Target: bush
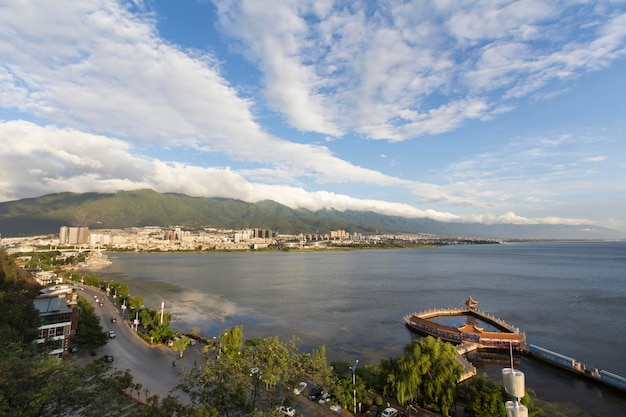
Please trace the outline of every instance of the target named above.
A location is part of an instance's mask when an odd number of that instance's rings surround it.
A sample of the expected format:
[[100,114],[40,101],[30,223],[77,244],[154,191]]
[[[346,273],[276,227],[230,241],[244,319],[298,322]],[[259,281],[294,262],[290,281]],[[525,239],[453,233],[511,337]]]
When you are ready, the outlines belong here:
[[376,396],[374,400],[374,404],[377,406],[382,406],[383,402],[383,401],[382,397],[378,396]]

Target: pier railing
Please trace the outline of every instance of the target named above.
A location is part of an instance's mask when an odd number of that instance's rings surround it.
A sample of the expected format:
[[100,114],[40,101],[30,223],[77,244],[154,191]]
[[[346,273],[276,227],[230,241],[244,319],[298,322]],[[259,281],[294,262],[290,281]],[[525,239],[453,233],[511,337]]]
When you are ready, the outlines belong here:
[[428,319],[439,316],[469,315],[473,315],[476,316],[484,321],[489,322],[513,333],[516,333],[516,328],[512,325],[507,323],[503,320],[490,314],[477,309],[473,310],[469,310],[464,308],[440,308],[436,309],[424,310],[422,311],[413,313],[404,317],[406,322],[412,315],[422,319]]

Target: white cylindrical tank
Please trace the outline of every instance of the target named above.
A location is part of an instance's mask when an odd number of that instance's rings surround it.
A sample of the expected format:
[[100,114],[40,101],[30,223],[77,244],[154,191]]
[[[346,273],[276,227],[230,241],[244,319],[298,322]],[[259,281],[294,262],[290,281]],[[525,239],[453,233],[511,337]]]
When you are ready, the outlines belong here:
[[504,385],[507,393],[516,399],[520,399],[524,397],[525,393],[525,378],[523,372],[517,370],[512,368],[503,368],[502,371]]
[[507,417],[528,417],[528,410],[525,406],[518,403],[514,403],[513,401],[507,401],[505,404]]

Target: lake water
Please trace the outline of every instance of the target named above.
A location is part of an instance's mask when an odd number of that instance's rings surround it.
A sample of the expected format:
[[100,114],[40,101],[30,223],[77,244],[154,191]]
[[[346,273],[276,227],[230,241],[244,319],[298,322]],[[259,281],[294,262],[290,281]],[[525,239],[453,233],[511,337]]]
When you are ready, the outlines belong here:
[[[108,254],[114,263],[99,273],[103,278],[127,282],[133,294],[141,295],[149,307],[160,309],[161,301],[174,316],[174,326],[185,331],[198,326],[206,337],[214,336],[231,326],[243,324],[245,338],[279,335],[283,340],[296,335],[301,352],[325,345],[329,360],[358,361],[362,363],[378,363],[380,359],[398,355],[415,335],[404,326],[402,316],[420,310],[442,307],[464,307],[463,301],[470,295],[479,302],[478,307],[525,331],[529,342],[574,358],[584,363],[626,376],[626,242],[534,242],[496,245],[467,245],[420,249],[271,253],[140,254]],[[520,367],[526,373],[527,387],[535,390],[540,397],[579,406],[592,416],[626,415],[626,399],[623,393],[603,388],[537,362],[520,358]],[[480,363],[481,368],[497,379],[502,366]]]

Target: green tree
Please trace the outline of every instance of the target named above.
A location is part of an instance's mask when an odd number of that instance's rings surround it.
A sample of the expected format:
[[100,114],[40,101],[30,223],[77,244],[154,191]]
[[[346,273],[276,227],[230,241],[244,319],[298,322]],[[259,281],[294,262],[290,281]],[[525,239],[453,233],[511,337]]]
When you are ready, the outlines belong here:
[[145,329],[149,329],[155,326],[155,310],[147,308],[145,309],[140,310],[139,315],[140,320],[141,324]]
[[193,368],[190,373],[186,375],[180,387],[189,397],[194,408],[201,408],[214,407],[219,415],[228,417],[241,414],[241,410],[247,410],[247,388],[249,380],[249,363],[240,352],[230,349],[221,349],[220,345],[213,346],[209,344],[206,348],[209,356],[203,368]]
[[332,392],[333,394],[333,401],[345,408],[352,410],[354,412],[355,394],[356,392],[356,403],[365,402],[367,398],[367,390],[363,380],[357,376],[355,378],[355,385],[352,384],[352,376],[338,379],[337,383],[336,383]]
[[294,339],[282,344],[277,336],[269,338],[258,338],[247,341],[243,355],[250,364],[250,383],[252,387],[251,400],[251,407],[256,408],[259,400],[264,404],[268,406],[270,410],[285,402],[288,396],[292,394],[290,390],[297,382],[297,378],[301,373],[300,356]]
[[22,345],[18,350],[15,344],[0,344],[0,414],[24,417],[42,417],[66,415],[79,415],[85,417],[94,417],[101,416],[105,410],[107,416],[121,416],[124,408],[132,403],[125,390],[136,388],[131,376],[128,372],[111,372],[110,364],[99,361],[83,366],[78,366],[71,361],[61,361],[37,350],[33,345]]
[[238,352],[242,350],[244,340],[243,337],[243,326],[239,325],[226,330],[220,336],[220,342],[222,350],[227,351],[233,351]]
[[334,382],[334,379],[332,374],[332,370],[328,365],[325,346],[323,345],[316,349],[309,355],[305,355],[302,359],[302,365],[304,372],[317,383],[321,384],[329,390],[331,389]]
[[93,305],[85,298],[79,295],[78,300],[78,305],[81,310],[81,314],[75,337],[75,341],[79,346],[91,349],[102,346],[108,341],[108,335],[104,333],[94,309]]
[[175,397],[169,395],[162,399],[157,396],[151,396],[146,399],[144,406],[134,408],[128,415],[128,417],[214,417],[218,417],[217,411],[213,408],[209,406],[196,408],[183,404]]
[[34,307],[33,300],[38,295],[40,286],[21,268],[10,258],[6,252],[0,250],[0,312],[0,339],[3,343],[11,341],[30,343],[37,337],[40,320],[39,313]]
[[131,309],[136,310],[144,306],[144,299],[140,296],[133,296],[128,298],[126,302],[127,307]]
[[507,400],[506,393],[502,384],[497,384],[492,381],[487,381],[485,373],[472,379],[464,386],[464,395],[466,399],[466,413],[468,417],[506,417],[505,401]]
[[152,336],[154,343],[162,343],[173,338],[174,334],[170,327],[166,325],[162,326],[155,326],[154,328],[150,329],[148,333],[151,338]]
[[383,365],[387,375],[386,384],[384,388],[387,394],[395,396],[400,403],[404,404],[408,401],[416,400],[426,406],[444,414],[448,413],[449,408],[453,405],[456,391],[456,385],[461,373],[461,366],[456,360],[456,351],[452,345],[429,336],[424,338],[417,339],[405,346],[403,354],[396,359],[385,361]]
[[190,343],[190,339],[187,337],[181,337],[173,341],[173,343],[172,347],[175,351],[179,353],[179,357],[182,358],[184,352]]

